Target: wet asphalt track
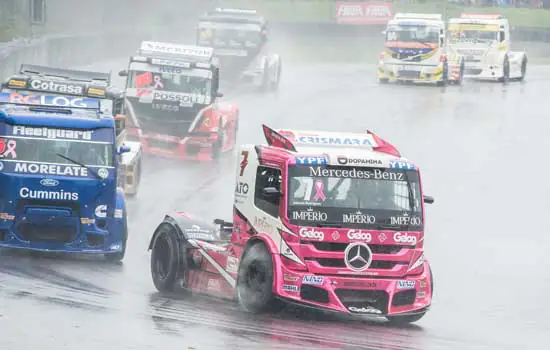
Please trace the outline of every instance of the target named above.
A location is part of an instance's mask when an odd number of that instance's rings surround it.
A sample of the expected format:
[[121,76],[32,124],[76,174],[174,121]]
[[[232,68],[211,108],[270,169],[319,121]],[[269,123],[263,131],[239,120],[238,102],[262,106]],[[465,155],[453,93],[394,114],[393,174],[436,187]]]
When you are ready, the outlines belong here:
[[[400,329],[369,322],[299,311],[278,315],[250,316],[238,310],[236,305],[202,299],[173,300],[158,296],[151,282],[147,246],[150,235],[166,211],[173,209],[189,210],[208,217],[230,218],[233,186],[234,162],[230,157],[218,164],[179,164],[168,161],[149,160],[138,197],[129,203],[130,231],[129,250],[122,265],[64,258],[36,258],[10,252],[0,252],[0,348],[5,349],[179,349],[350,349],[355,348],[387,350],[431,349],[542,349],[547,342],[550,307],[546,297],[550,289],[548,249],[550,242],[547,223],[550,204],[550,166],[544,154],[550,147],[550,116],[547,111],[550,67],[530,67],[526,84],[471,83],[445,89],[415,86],[376,86],[373,67],[350,65],[291,65],[287,63],[279,94],[265,95],[242,93],[233,98],[241,107],[239,143],[263,142],[260,124],[264,122],[275,127],[359,131],[369,128],[391,141],[422,168],[425,192],[436,197],[436,202],[427,209],[426,249],[435,275],[435,299],[432,310],[417,325]],[[126,65],[125,59],[91,66],[95,70],[112,69],[115,73]]]

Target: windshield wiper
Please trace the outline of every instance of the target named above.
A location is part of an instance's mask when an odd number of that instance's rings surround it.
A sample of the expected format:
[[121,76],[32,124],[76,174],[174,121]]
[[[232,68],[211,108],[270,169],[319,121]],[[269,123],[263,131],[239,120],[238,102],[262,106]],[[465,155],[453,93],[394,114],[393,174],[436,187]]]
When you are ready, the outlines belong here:
[[103,178],[99,176],[97,172],[95,170],[88,166],[83,164],[84,163],[79,162],[64,155],[59,153],[56,153],[56,155],[62,158],[80,166],[87,169],[92,175],[101,181],[103,180]]

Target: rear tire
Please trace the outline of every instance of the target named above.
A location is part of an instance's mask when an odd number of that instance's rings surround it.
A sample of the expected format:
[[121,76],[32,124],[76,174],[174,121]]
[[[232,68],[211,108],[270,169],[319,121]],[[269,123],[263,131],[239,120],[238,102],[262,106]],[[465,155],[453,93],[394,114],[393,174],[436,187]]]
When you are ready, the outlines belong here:
[[180,252],[181,246],[174,228],[168,224],[163,224],[158,229],[157,233],[153,242],[151,250],[151,273],[153,282],[158,291],[163,292],[172,292],[175,288],[175,284],[180,273]]
[[275,304],[275,297],[272,290],[273,286],[273,277],[274,273],[272,257],[266,246],[262,243],[256,243],[247,250],[239,266],[237,282],[237,298],[240,305],[247,311],[251,313],[259,313],[270,310]]

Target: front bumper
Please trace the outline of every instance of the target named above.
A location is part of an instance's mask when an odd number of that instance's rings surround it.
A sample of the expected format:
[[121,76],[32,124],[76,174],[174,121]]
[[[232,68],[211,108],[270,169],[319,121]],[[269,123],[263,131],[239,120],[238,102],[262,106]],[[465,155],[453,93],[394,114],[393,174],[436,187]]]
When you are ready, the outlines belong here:
[[116,253],[122,251],[122,241],[120,238],[116,239],[107,233],[105,235],[97,234],[79,234],[74,240],[67,242],[60,241],[56,242],[38,240],[25,240],[11,230],[0,230],[0,247],[5,248],[47,252],[72,253],[93,253],[97,254]]
[[411,276],[401,279],[369,278],[311,275],[311,274],[289,270],[281,263],[274,293],[279,297],[293,302],[320,309],[357,315],[386,316],[410,315],[425,312],[430,308],[432,297],[431,275],[428,263],[424,261],[424,271],[421,275]]
[[386,79],[393,82],[398,81],[403,81],[419,83],[432,83],[440,81],[443,79],[443,65],[415,65],[389,64],[381,62],[378,64],[377,75],[377,79]]
[[183,138],[172,136],[153,134],[147,134],[143,133],[138,129],[130,129],[128,137],[133,140],[141,142],[142,148],[144,153],[173,159],[206,161],[213,160],[213,150],[218,140],[218,136],[217,132],[203,133],[199,135],[190,135]]
[[486,64],[482,62],[465,62],[465,66],[464,75],[467,78],[490,79],[497,79],[503,77],[503,68],[502,64]]

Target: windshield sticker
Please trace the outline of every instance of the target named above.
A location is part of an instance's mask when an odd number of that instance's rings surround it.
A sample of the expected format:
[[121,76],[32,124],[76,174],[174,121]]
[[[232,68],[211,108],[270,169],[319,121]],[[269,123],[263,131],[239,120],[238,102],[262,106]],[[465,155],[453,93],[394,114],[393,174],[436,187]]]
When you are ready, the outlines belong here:
[[342,223],[359,224],[374,224],[376,221],[376,217],[373,215],[365,214],[360,211],[356,211],[358,212],[348,213],[344,213],[342,216]]
[[79,177],[87,177],[89,174],[87,168],[79,166],[66,165],[46,164],[15,162],[16,163],[9,162],[4,163],[4,168],[13,167],[13,170],[8,169],[4,169],[5,172],[9,172],[33,174],[48,175],[70,176]]
[[348,145],[352,146],[354,145],[358,146],[359,145],[375,147],[377,145],[373,143],[372,137],[358,138],[334,137],[322,137],[306,136],[302,136],[298,138],[298,142],[305,144],[310,144],[333,145]]
[[317,180],[315,183],[315,187],[316,193],[313,198],[314,201],[319,201],[317,200],[325,201],[326,199],[326,197],[324,193],[324,182],[320,180]]
[[411,216],[407,213],[406,212],[399,216],[391,216],[390,219],[390,224],[393,225],[412,225],[417,226],[422,224],[422,222],[421,217],[417,216]]
[[326,156],[298,156],[295,158],[296,164],[301,165],[325,165],[329,162]]
[[361,165],[365,166],[378,165],[382,166],[383,164],[381,160],[377,159],[352,158],[351,158],[344,156],[337,156],[337,160],[338,164],[343,165]]
[[293,220],[304,221],[308,221],[323,222],[327,221],[328,217],[327,213],[318,210],[314,210],[314,209],[310,207],[305,210],[298,210],[292,211],[291,216]]
[[144,72],[146,73],[139,74],[135,76],[135,87],[138,88],[149,86],[152,84],[153,80],[152,73],[150,72]]
[[47,81],[38,79],[30,80],[30,87],[35,90],[42,91],[47,91],[51,92],[73,94],[78,95],[82,95],[84,91],[83,85],[71,84],[53,81]]
[[0,138],[0,158],[9,158],[13,159],[17,158],[16,149],[17,144],[16,140],[11,140],[3,138]]
[[362,170],[354,169],[330,169],[319,167],[309,167],[309,176],[322,177],[335,177],[344,178],[367,179],[381,180],[396,181],[405,181],[405,175],[402,173],[390,172],[379,169],[360,169]]
[[66,129],[58,129],[42,127],[13,126],[12,135],[17,136],[40,137],[51,139],[59,139],[82,140],[92,140],[93,131],[70,130]]
[[100,103],[98,99],[93,98],[89,98],[65,96],[41,95],[23,94],[12,92],[13,93],[5,92],[0,92],[0,103],[8,103],[28,105],[35,105],[57,107],[82,108],[89,109],[99,109]]
[[390,161],[389,164],[389,168],[395,169],[410,170],[414,170],[415,168],[416,167],[412,164],[407,162],[399,161]]

